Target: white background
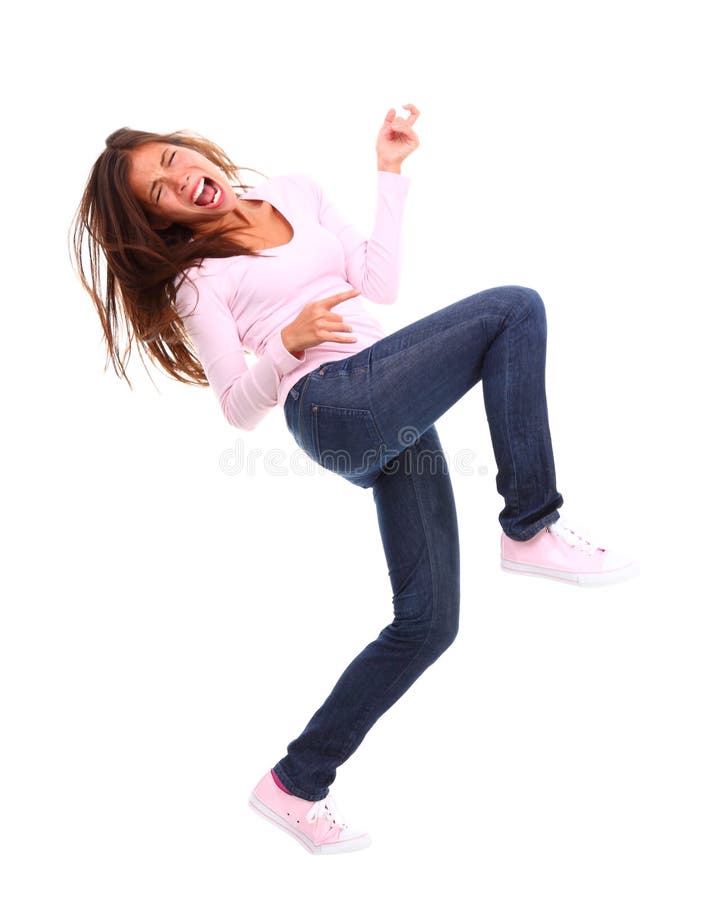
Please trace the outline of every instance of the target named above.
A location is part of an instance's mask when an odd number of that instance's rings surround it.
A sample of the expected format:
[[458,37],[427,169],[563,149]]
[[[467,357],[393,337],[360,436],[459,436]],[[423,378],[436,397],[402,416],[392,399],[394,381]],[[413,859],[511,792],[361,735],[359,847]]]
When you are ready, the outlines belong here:
[[[211,4],[157,3],[22,5],[7,22],[2,75],[6,93],[3,146],[3,583],[0,629],[0,847],[0,893],[7,898],[184,898],[358,896],[514,898],[704,898],[705,801],[704,454],[699,430],[704,418],[704,37],[695,3],[563,2],[458,4],[444,2]],[[371,494],[315,467],[296,475],[299,452],[277,407],[252,434],[228,426],[210,389],[180,385],[131,354],[132,390],[107,369],[98,316],[70,267],[67,232],[91,166],[110,132],[122,126],[154,131],[194,129],[220,144],[237,163],[268,175],[307,171],[361,229],[370,228],[375,207],[376,136],[389,106],[417,105],[420,146],[402,165],[412,182],[405,211],[403,281],[393,307],[369,306],[388,333],[465,296],[504,283],[538,289],[549,318],[546,384],[562,515],[601,544],[638,557],[642,575],[623,584],[590,590],[500,572],[497,473],[479,385],[438,421],[456,492],[462,550],[462,625],[456,642],[374,726],[356,753],[339,770],[330,791],[348,818],[368,826],[374,843],[364,852],[319,859],[247,808],[247,795],[319,707],[345,666],[392,619],[392,597]],[[223,466],[230,451],[251,465],[234,473]],[[473,459],[472,472],[454,470],[459,453]]]

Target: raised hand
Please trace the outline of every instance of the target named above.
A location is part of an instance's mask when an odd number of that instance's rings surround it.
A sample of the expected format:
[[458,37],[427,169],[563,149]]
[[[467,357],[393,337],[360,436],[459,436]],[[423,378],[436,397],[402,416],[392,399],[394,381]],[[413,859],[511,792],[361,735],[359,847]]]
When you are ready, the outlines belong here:
[[410,111],[407,119],[395,115],[395,109],[391,108],[386,114],[383,125],[378,135],[376,146],[379,165],[399,166],[402,161],[419,146],[419,138],[412,128],[420,114],[418,109],[413,104],[407,104],[402,107]]

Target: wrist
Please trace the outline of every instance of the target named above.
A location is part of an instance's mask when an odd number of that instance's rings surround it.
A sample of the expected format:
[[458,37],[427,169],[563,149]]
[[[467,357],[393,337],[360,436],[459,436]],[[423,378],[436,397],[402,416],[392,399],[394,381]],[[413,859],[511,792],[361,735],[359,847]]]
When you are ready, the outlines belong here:
[[289,341],[288,333],[287,328],[281,329],[281,340],[284,347],[287,352],[291,355],[299,359],[303,359],[302,351],[296,351],[291,345]]
[[377,167],[379,171],[391,172],[397,174],[401,174],[401,163],[387,163],[379,159]]

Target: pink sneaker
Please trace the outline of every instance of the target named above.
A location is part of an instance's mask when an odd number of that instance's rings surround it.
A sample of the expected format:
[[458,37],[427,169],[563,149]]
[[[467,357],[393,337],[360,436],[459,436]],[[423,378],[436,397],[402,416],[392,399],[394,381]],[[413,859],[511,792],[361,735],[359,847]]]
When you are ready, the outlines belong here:
[[353,851],[366,848],[371,844],[371,837],[366,831],[345,823],[331,796],[331,792],[323,799],[316,801],[307,800],[287,793],[277,786],[269,769],[255,787],[248,801],[250,807],[292,836],[312,854],[328,854]]
[[624,580],[639,574],[638,562],[592,543],[579,535],[576,531],[559,520],[545,527],[528,541],[517,541],[510,538],[503,531],[501,535],[501,568],[507,572],[542,576],[581,586],[599,586]]

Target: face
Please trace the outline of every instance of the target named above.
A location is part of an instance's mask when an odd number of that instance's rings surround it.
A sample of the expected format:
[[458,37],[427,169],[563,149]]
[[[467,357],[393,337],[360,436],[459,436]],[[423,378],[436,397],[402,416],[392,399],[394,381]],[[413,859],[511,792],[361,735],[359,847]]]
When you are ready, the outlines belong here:
[[237,197],[222,172],[205,157],[193,149],[162,142],[152,142],[130,150],[131,163],[129,177],[130,187],[144,209],[151,224],[156,229],[165,228],[175,222],[188,226],[196,233],[206,233],[216,225],[223,224],[225,216],[234,211],[238,203]]

